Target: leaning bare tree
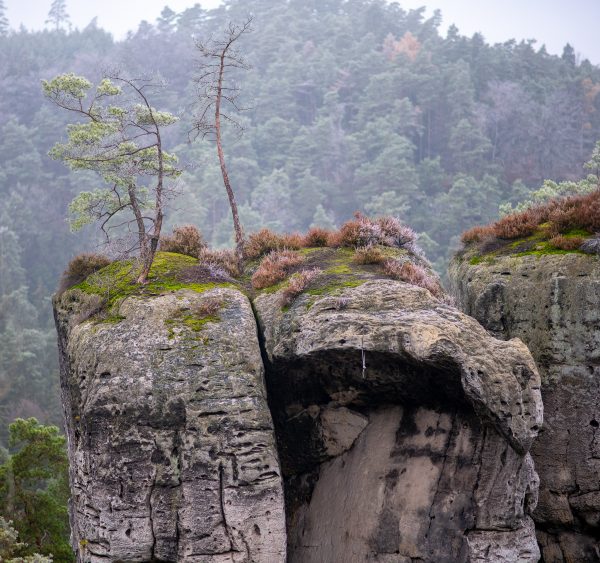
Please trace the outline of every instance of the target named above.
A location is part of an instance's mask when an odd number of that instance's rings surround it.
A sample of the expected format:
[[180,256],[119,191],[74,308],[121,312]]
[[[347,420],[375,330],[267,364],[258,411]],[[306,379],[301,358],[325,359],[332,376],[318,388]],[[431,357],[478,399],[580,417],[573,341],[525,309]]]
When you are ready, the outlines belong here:
[[[80,121],[68,126],[68,142],[55,144],[49,155],[63,161],[73,170],[97,171],[109,187],[79,193],[70,205],[72,230],[77,230],[92,222],[99,222],[108,243],[115,233],[120,236],[125,232],[133,235],[135,241],[125,249],[128,254],[139,250],[141,267],[137,278],[137,283],[146,283],[157,248],[162,226],[165,201],[171,190],[166,181],[177,178],[182,171],[176,166],[178,158],[164,150],[162,131],[178,119],[168,112],[159,111],[152,107],[148,96],[163,84],[155,80],[143,78],[128,78],[116,73],[107,73],[95,89],[87,79],[73,74],[63,74],[43,83],[44,94],[56,105],[79,117]],[[127,212],[132,213],[128,218],[123,215]]]
[[215,140],[222,175],[232,214],[235,233],[237,258],[241,269],[243,268],[244,240],[243,230],[239,217],[236,199],[229,177],[224,156],[222,137],[222,123],[226,122],[241,131],[241,127],[234,115],[242,109],[239,105],[240,88],[232,81],[231,73],[237,69],[248,70],[249,66],[235,45],[242,35],[251,31],[251,17],[241,25],[231,23],[221,39],[212,39],[206,42],[198,41],[196,46],[201,56],[199,73],[196,79],[199,107],[194,120],[194,134]]

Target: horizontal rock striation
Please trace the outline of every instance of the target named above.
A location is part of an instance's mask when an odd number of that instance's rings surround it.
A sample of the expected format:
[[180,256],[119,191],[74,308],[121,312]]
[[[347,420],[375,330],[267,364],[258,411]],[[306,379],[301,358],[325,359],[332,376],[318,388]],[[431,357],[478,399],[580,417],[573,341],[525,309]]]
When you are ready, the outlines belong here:
[[536,256],[504,256],[474,264],[457,258],[451,268],[451,277],[457,298],[463,310],[477,319],[495,336],[506,339],[520,337],[529,347],[540,369],[545,413],[544,431],[531,449],[541,481],[539,503],[534,515],[538,536],[545,563],[600,560],[600,262],[597,257],[573,253]]
[[530,515],[537,498],[537,477],[528,451],[542,424],[540,378],[527,348],[519,341],[502,342],[490,337],[478,323],[432,297],[427,290],[391,280],[375,280],[321,295],[302,295],[288,308],[282,308],[277,293],[260,295],[254,302],[266,351],[269,398],[276,426],[281,461],[286,485],[289,561],[307,563],[327,561],[538,561],[539,555]]
[[72,541],[80,562],[117,562],[167,561],[221,563],[230,562],[284,562],[286,558],[284,499],[272,420],[266,401],[263,369],[254,317],[248,298],[236,289],[218,287],[202,292],[182,289],[159,295],[129,297],[113,306],[110,318],[84,321],[87,295],[76,288],[55,299],[55,314],[59,336],[62,388],[71,463],[71,513]]

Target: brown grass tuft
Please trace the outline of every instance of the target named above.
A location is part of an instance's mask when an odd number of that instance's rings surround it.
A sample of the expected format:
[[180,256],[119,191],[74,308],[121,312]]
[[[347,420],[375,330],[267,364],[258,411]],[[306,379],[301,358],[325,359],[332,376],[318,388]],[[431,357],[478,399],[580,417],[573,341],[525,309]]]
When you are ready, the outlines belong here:
[[329,241],[330,237],[333,233],[332,231],[319,227],[311,227],[304,237],[304,247],[324,247],[328,246]]
[[354,219],[350,220],[343,224],[338,232],[330,236],[329,245],[332,246],[358,247],[380,245],[394,247],[405,247],[412,244],[416,241],[416,235],[413,230],[401,223],[397,218],[391,217],[384,217],[373,220],[357,212]]
[[[553,200],[541,205],[504,217],[491,225],[486,227],[475,227],[463,233],[462,238],[463,243],[486,241],[493,237],[500,239],[515,239],[527,237],[533,234],[541,228],[543,239],[554,239],[561,234],[573,229],[580,229],[592,232],[600,230],[600,190],[588,194],[579,195]],[[558,238],[557,244],[570,245],[575,245]]]
[[95,253],[82,253],[71,260],[61,278],[58,290],[59,295],[74,286],[84,281],[88,276],[110,264],[111,260],[107,257],[103,255]]
[[288,250],[277,251],[272,251],[263,258],[258,268],[252,277],[252,286],[256,289],[263,289],[271,286],[283,280],[292,268],[302,263],[304,259],[299,253]]
[[162,236],[160,239],[160,251],[177,253],[194,257],[198,257],[200,251],[207,247],[199,230],[194,225],[185,225],[178,227],[174,227],[172,236]]
[[281,298],[281,306],[287,306],[291,304],[295,298],[308,288],[313,281],[322,273],[322,270],[315,268],[310,270],[302,270],[294,274],[290,277],[289,284],[283,290]]
[[464,232],[461,237],[461,241],[465,244],[468,244],[474,242],[480,242],[494,238],[495,238],[495,231],[493,226],[476,226]]
[[222,278],[230,276],[235,278],[241,275],[237,258],[234,251],[230,250],[211,250],[207,248],[202,248],[198,255],[200,264],[206,268],[217,278]]
[[582,196],[573,196],[559,201],[548,213],[549,220],[555,224],[559,232],[563,232],[571,229],[584,229],[592,232],[600,229],[600,191],[598,191]]
[[214,297],[210,297],[205,299],[200,303],[195,306],[192,311],[195,316],[199,318],[211,317],[216,315],[223,306],[224,302],[222,298]]
[[423,268],[410,262],[404,262],[402,263],[397,260],[390,259],[383,263],[383,269],[385,274],[397,280],[406,282],[426,289],[436,298],[443,298],[444,292],[438,281],[434,278]]
[[305,237],[299,233],[292,233],[290,234],[284,234],[279,236],[280,240],[280,249],[298,250],[305,247]]
[[386,259],[385,255],[379,247],[373,246],[364,246],[356,248],[355,252],[353,256],[353,262],[360,265],[379,264],[383,263]]
[[503,239],[514,239],[526,237],[532,235],[536,230],[539,224],[543,222],[542,216],[544,215],[543,210],[539,208],[532,208],[521,212],[505,216],[494,224],[493,227],[496,237]]
[[563,235],[557,235],[549,240],[549,244],[554,247],[558,249],[570,251],[579,249],[582,245],[585,239],[582,237],[575,236],[573,237],[567,237]]
[[264,228],[257,232],[250,234],[244,246],[244,254],[247,259],[255,259],[265,255],[272,251],[286,248],[285,242],[295,242],[294,235],[280,235],[266,228]]

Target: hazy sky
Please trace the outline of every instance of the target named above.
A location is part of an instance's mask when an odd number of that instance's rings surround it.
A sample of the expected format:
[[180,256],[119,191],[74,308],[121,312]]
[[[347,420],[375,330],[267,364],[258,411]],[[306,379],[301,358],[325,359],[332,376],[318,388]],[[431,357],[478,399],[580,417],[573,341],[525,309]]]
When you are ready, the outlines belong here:
[[[400,0],[400,4],[407,9],[427,5],[429,14],[438,7],[442,12],[444,33],[449,23],[455,23],[462,34],[469,35],[479,31],[492,43],[505,41],[510,38],[523,39],[536,38],[539,46],[545,43],[549,52],[560,54],[565,43],[570,42],[581,55],[600,65],[600,42],[597,38],[600,24],[600,0]],[[154,21],[166,3],[177,12],[195,4],[195,0],[67,0],[68,11],[75,26],[80,28],[85,26],[94,16],[98,16],[98,24],[112,32],[118,38],[123,37],[127,30],[136,28],[141,19]],[[39,29],[43,27],[52,0],[5,0],[7,15],[13,28],[17,28],[22,23],[28,28]],[[200,0],[200,4],[208,9],[220,4],[220,0]]]

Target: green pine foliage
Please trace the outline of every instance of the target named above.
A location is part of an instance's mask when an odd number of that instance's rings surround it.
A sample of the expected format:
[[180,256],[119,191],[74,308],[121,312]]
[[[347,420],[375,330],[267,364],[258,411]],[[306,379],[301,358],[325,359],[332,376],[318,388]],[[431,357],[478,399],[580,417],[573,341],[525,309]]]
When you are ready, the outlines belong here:
[[68,463],[65,444],[66,440],[57,427],[41,425],[35,418],[15,420],[10,426],[9,451],[0,467],[0,516],[10,521],[19,534],[19,540],[26,545],[18,546],[20,555],[52,555],[55,562],[68,562],[73,560],[73,554],[68,542],[69,532],[68,517],[66,505],[69,496],[68,479]]

